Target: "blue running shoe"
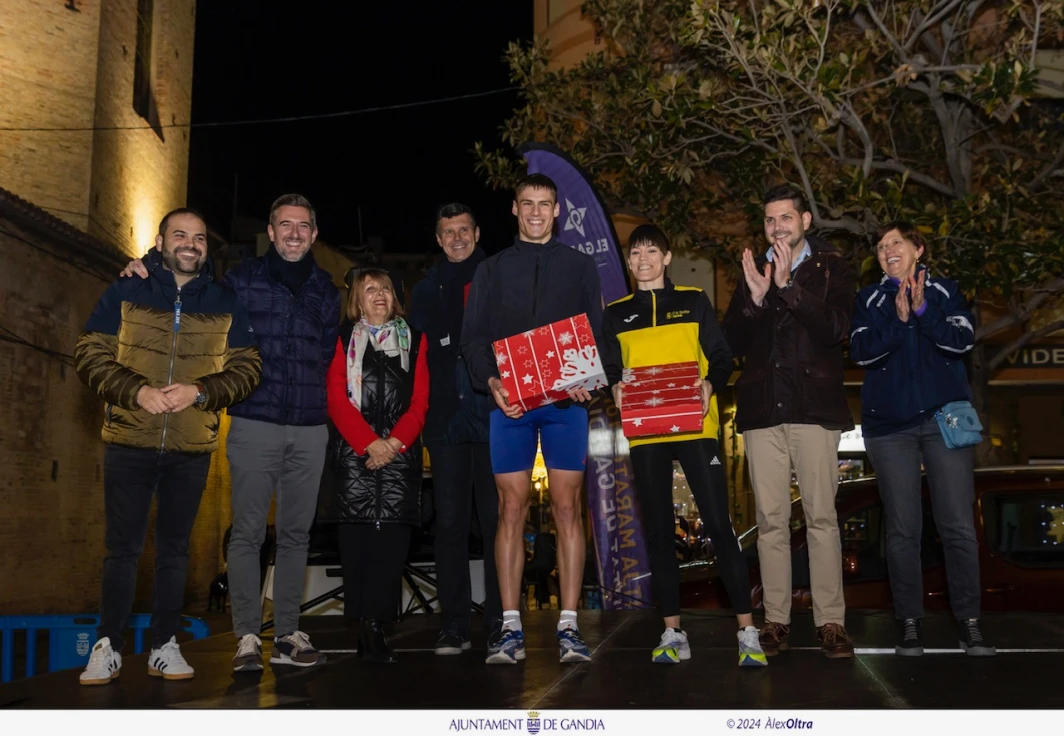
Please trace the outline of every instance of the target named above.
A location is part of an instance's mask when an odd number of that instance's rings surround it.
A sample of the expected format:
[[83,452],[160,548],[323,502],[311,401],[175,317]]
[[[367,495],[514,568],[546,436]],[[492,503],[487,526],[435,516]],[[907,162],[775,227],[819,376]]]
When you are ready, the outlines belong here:
[[489,647],[486,663],[491,664],[515,664],[519,661],[525,659],[525,648],[523,631],[515,631],[508,629],[503,629],[501,638],[494,644]]
[[739,661],[739,667],[763,667],[769,664],[760,643],[758,628],[751,626],[738,631]]
[[574,628],[566,628],[557,633],[559,645],[559,650],[560,662],[564,663],[573,662],[586,662],[591,660],[591,655],[589,649],[583,640],[578,630]]

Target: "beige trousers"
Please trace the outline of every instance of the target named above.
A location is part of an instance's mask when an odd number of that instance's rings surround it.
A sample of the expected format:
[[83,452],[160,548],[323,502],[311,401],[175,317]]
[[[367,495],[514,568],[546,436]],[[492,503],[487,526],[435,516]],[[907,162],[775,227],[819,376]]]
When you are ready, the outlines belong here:
[[830,623],[844,624],[845,611],[842,580],[841,544],[835,502],[838,485],[838,448],[841,432],[807,424],[783,424],[774,427],[743,432],[751,482],[755,496],[758,526],[758,547],[766,621],[790,625],[792,594],[791,503],[790,485],[792,467],[797,478],[806,525],[814,622],[817,627]]

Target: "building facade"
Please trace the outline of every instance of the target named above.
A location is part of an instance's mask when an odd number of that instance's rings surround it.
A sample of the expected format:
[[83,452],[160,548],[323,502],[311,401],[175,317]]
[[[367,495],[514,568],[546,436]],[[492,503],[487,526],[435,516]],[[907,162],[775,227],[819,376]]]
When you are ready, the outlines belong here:
[[[89,613],[97,611],[104,544],[102,401],[83,385],[72,368],[71,355],[80,331],[100,296],[125,264],[151,247],[162,215],[186,203],[189,139],[191,101],[195,0],[4,0],[0,5],[0,143],[0,441],[0,504],[6,510],[0,523],[0,615]],[[223,567],[221,540],[229,517],[228,475],[222,452],[216,454],[191,545],[188,600],[206,600],[210,581]],[[154,534],[149,533],[142,559],[136,610],[150,610]]]

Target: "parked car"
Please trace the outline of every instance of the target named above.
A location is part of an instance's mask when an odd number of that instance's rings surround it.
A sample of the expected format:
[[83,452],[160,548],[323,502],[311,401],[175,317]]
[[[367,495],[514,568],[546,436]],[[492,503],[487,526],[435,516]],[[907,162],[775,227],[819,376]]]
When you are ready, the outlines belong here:
[[[987,611],[1027,611],[1064,612],[1064,466],[1020,466],[980,469],[975,472],[975,524],[979,546],[983,609]],[[837,504],[843,552],[843,579],[847,607],[855,609],[890,609],[891,599],[886,560],[885,515],[874,476],[840,483]],[[923,489],[924,520],[921,550],[925,607],[929,610],[948,610],[947,587],[941,542],[934,524],[925,475]],[[715,559],[681,565],[681,605],[686,608],[727,608],[731,605],[716,572]],[[806,533],[800,500],[792,505],[792,560],[793,610],[811,609]],[[756,545],[758,531],[756,526],[741,535],[740,542],[751,563],[751,596],[755,608],[762,608],[762,589]]]

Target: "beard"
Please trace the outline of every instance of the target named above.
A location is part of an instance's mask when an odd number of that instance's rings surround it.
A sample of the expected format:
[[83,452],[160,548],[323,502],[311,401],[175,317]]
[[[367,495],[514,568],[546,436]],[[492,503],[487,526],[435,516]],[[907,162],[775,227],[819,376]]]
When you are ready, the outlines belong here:
[[[796,233],[791,233],[786,240],[788,247],[793,251],[796,247],[802,243],[805,238],[805,234],[804,230],[800,230]],[[776,243],[776,238],[774,237],[769,239],[770,245]]]
[[[197,275],[201,270],[205,260],[205,256],[198,257],[195,262],[190,264],[178,258],[177,251],[164,251],[162,255],[163,261],[167,268],[173,272],[188,275]],[[188,253],[194,251],[184,251]]]

